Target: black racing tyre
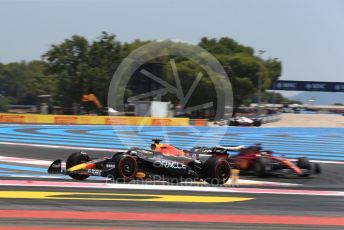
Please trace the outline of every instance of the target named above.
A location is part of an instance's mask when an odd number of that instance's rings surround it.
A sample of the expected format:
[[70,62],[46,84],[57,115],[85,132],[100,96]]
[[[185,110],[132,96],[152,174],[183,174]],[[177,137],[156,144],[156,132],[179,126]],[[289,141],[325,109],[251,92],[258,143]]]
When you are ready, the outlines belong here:
[[231,126],[238,126],[238,122],[234,120],[230,120],[228,125]]
[[220,158],[219,158],[214,157],[210,158],[205,162],[203,167],[204,167],[203,178],[207,183],[212,184],[223,184],[227,182],[230,177],[230,166],[227,160]]
[[317,163],[313,166],[315,166],[315,169],[314,170],[316,174],[321,174],[322,172],[320,165]]
[[[90,161],[90,159],[87,153],[81,152],[74,152],[76,153],[72,153],[68,158],[66,162],[66,168],[67,170],[72,167],[76,165]],[[76,180],[84,180],[88,178],[90,176],[86,174],[80,174],[70,173],[69,176]]]
[[117,181],[122,182],[128,182],[135,178],[138,168],[137,162],[135,158],[129,155],[125,154],[118,154],[116,157],[116,154],[113,158],[114,161],[116,166],[115,174],[114,176]]
[[302,157],[298,158],[297,162],[297,166],[301,169],[305,169],[308,171],[300,176],[304,177],[306,177],[310,176],[311,169],[311,167],[312,169],[311,164],[308,158],[306,157]]
[[272,167],[272,161],[269,159],[265,157],[259,157],[255,162],[253,168],[254,166],[254,171],[257,177],[265,177],[269,175],[271,171]]
[[260,127],[262,125],[262,121],[260,120],[256,120],[253,122],[253,126],[258,127]]
[[306,157],[302,157],[298,158],[297,162],[297,166],[302,169],[312,170],[311,169],[311,164],[308,158]]

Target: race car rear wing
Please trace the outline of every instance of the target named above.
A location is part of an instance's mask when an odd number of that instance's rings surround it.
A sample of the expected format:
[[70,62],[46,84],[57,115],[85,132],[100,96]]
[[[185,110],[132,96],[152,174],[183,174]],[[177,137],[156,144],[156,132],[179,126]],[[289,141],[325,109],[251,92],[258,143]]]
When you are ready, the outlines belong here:
[[200,147],[202,146],[192,148],[190,151],[190,152],[201,153],[207,154],[209,153],[213,154],[215,153],[222,154],[226,153],[229,154],[229,152],[237,152],[245,148],[246,147],[241,145],[239,146],[224,146],[206,147]]

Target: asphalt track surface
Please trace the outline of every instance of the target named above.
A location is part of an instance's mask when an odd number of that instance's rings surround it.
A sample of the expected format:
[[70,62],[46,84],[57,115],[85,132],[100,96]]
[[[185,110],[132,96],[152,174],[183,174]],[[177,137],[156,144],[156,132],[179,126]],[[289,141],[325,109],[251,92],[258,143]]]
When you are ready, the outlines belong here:
[[[307,178],[267,178],[261,181],[279,182],[287,184],[299,184],[295,186],[289,186],[244,185],[239,188],[233,188],[231,192],[222,191],[212,192],[204,191],[195,186],[190,190],[183,190],[184,186],[178,185],[166,185],[174,189],[162,190],[156,189],[148,190],[142,189],[78,187],[32,186],[11,186],[5,185],[4,181],[13,181],[26,183],[36,181],[43,183],[55,182],[60,183],[74,183],[78,185],[90,182],[98,185],[104,182],[92,179],[87,182],[73,182],[67,179],[40,178],[42,167],[38,165],[24,166],[19,162],[0,162],[0,198],[0,229],[64,229],[68,227],[72,229],[185,229],[193,228],[208,229],[343,229],[344,223],[344,164],[322,164],[323,174]],[[11,144],[0,144],[0,157],[24,158],[50,161],[59,158],[65,160],[73,149],[26,146]],[[107,156],[111,153],[104,150],[88,151],[93,157]],[[326,194],[326,191],[338,192],[339,195]],[[240,178],[258,180],[251,176],[244,176]],[[6,171],[12,175],[6,177]],[[249,188],[254,192],[245,192]],[[24,172],[27,177],[20,177]],[[298,190],[301,193],[292,195]],[[276,194],[267,193],[271,190]]]

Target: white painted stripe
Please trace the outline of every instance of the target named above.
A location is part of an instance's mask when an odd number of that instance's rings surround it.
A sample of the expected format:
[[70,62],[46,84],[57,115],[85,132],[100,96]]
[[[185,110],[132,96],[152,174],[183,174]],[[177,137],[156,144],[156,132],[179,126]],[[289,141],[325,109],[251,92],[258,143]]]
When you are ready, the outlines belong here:
[[[9,176],[7,172],[5,177],[8,177],[12,179],[10,180],[14,180],[11,178],[26,178],[43,179],[51,179],[55,180],[56,179],[69,180],[73,181],[73,179],[66,175],[58,174],[48,174],[44,175],[40,174],[19,174],[13,173],[10,175]],[[106,179],[102,177],[95,177],[91,176],[93,177],[89,177],[90,181],[99,181],[106,182]],[[0,174],[1,177],[3,175],[1,174]]]
[[[253,180],[239,179],[239,185],[253,185],[270,186],[299,186],[300,184],[291,183],[281,182],[277,182],[263,181]],[[230,182],[225,183],[228,184],[230,184]]]
[[62,149],[66,149],[81,150],[85,150],[98,151],[115,152],[122,151],[124,150],[116,149],[98,148],[89,147],[73,146],[54,145],[42,144],[32,144],[26,143],[8,142],[0,142],[0,146],[1,144],[6,145],[12,145],[30,147],[36,147],[47,148]]
[[12,157],[0,156],[0,162],[15,163],[25,164],[30,165],[49,166],[52,162],[53,161],[43,160],[39,160],[26,158]]
[[[344,161],[334,161],[318,160],[311,160],[310,158],[310,162],[313,163],[321,163],[336,164],[341,164],[339,165],[343,164],[344,166]],[[293,161],[297,161],[299,159],[292,158],[288,158],[288,159]],[[307,158],[309,158],[308,156]]]
[[309,160],[313,163],[322,163],[337,164],[344,165],[344,162],[342,161],[332,161],[318,160]]
[[[45,175],[38,174],[40,175],[34,174],[18,174],[14,173],[9,176],[7,172],[5,177],[18,178],[36,178],[43,179],[65,179],[73,181],[71,182],[75,182],[76,181],[66,175],[53,175],[49,174]],[[259,181],[251,180],[238,180],[238,185],[247,185],[266,186],[270,187],[275,186],[280,186],[287,187],[298,186],[299,184],[286,183],[272,182]],[[181,186],[204,186],[209,185],[205,182],[182,182],[178,185]],[[97,177],[93,176],[88,179],[88,181],[99,181],[106,182],[107,180],[106,178],[102,177]],[[164,181],[147,181],[144,183],[148,185],[161,184],[168,184],[168,182]],[[226,184],[226,185],[230,185],[230,181],[229,180]]]
[[[40,160],[28,158],[14,157],[0,156],[0,162],[12,163],[28,165],[34,165],[47,167],[51,165],[52,163],[52,161],[48,160]],[[65,165],[65,163],[62,163],[62,167],[66,166]]]

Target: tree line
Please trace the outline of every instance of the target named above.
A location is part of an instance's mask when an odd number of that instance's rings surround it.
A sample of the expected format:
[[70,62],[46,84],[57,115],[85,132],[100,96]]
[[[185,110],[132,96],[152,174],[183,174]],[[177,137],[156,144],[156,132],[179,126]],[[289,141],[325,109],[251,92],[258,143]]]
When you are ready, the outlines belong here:
[[[107,104],[108,87],[116,69],[125,57],[134,50],[149,42],[138,40],[128,43],[124,43],[117,40],[115,35],[103,31],[98,38],[92,41],[82,36],[74,35],[58,44],[54,44],[42,55],[42,59],[26,62],[18,62],[6,64],[0,64],[0,110],[6,110],[8,104],[18,104],[35,105],[39,103],[38,95],[52,95],[55,106],[70,107],[75,103],[80,103],[83,94],[92,93],[96,94],[103,105]],[[269,88],[271,84],[280,77],[282,69],[282,62],[276,58],[263,59],[256,54],[255,50],[251,47],[240,44],[231,38],[225,37],[218,39],[204,37],[199,41],[198,45],[214,55],[225,68],[232,84],[235,106],[247,104],[254,100],[258,85],[258,76],[261,76],[263,92]],[[181,81],[192,83],[196,77],[200,67],[190,60],[182,59],[175,59]],[[165,58],[161,58],[148,67],[152,72],[157,71],[160,77],[167,81],[171,80],[172,70],[163,63]],[[206,100],[214,96],[210,93],[200,93],[192,97],[191,103]],[[205,90],[210,88],[211,82],[205,78],[198,84]],[[127,95],[131,95],[136,90],[134,86],[128,88]],[[278,99],[277,103],[287,102],[285,98],[274,95]],[[174,101],[170,94],[168,100]]]

